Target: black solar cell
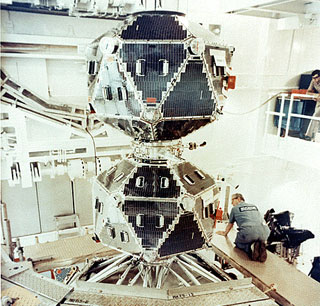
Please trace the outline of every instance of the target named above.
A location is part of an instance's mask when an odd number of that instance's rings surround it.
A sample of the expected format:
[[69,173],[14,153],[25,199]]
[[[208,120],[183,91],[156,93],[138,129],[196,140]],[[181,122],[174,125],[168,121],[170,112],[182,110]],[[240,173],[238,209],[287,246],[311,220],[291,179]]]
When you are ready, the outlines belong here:
[[188,251],[197,249],[202,247],[205,242],[204,238],[203,238],[196,221],[194,219],[194,215],[191,213],[187,213],[181,216],[180,215],[179,223],[175,225],[174,229],[169,236],[162,245],[159,251],[160,258],[161,257]]
[[175,18],[174,16],[166,15],[140,15],[134,22],[125,29],[124,29],[120,35],[121,39],[161,40],[182,40],[187,37],[187,33]]
[[[139,167],[134,175],[125,186],[124,193],[125,195],[134,196],[154,197],[167,198],[177,198],[180,193],[180,188],[181,187],[177,186],[176,180],[174,180],[169,168],[161,167],[153,167],[143,166]],[[143,177],[143,184],[139,184]]]
[[215,106],[215,101],[211,97],[211,91],[209,90],[208,81],[204,72],[202,72],[203,66],[203,62],[189,62],[186,67],[186,72],[181,74],[180,82],[177,83],[174,89],[163,104],[162,109],[164,117],[179,117],[202,116],[209,116],[213,113]]
[[[153,44],[149,43],[133,44],[124,43],[120,51],[120,56],[125,64],[127,62],[127,72],[129,72],[133,78],[138,91],[142,91],[142,98],[145,102],[148,97],[155,98],[159,102],[162,98],[162,93],[167,91],[167,83],[172,81],[171,80],[176,72],[177,73],[181,65],[186,58],[186,51],[183,44]],[[163,61],[166,60],[168,64],[168,71],[164,73],[163,66]]]
[[[172,223],[174,219],[178,214],[178,210],[177,203],[167,202],[145,201],[140,201],[126,200],[122,208],[123,212],[128,216],[128,220],[132,225],[136,233],[138,238],[142,239],[142,246],[148,248],[154,248],[158,247],[159,239],[163,238],[163,234],[168,228]],[[161,228],[159,225],[158,216],[162,216],[160,217],[163,218],[163,223],[160,222]]]

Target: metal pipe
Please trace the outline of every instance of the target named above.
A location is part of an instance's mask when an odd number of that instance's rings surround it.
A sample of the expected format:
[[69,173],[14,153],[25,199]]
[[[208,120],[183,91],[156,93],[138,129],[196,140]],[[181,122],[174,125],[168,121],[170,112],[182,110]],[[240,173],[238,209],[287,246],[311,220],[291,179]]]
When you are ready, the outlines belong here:
[[182,277],[176,272],[171,268],[169,266],[169,271],[180,281],[181,281],[184,286],[189,287],[190,287],[190,284]]
[[169,267],[164,267],[162,271],[164,272],[161,274],[161,278],[158,279],[157,288],[160,289],[161,289],[162,285],[165,281],[168,275],[169,269]]
[[184,266],[180,263],[180,260],[178,260],[177,263],[184,272],[192,281],[195,285],[201,285],[201,284],[191,272]]
[[131,260],[129,260],[124,263],[120,264],[122,262],[131,255],[126,255],[122,257],[109,266],[105,268],[97,274],[92,277],[87,281],[90,282],[98,282],[108,277],[116,271],[121,269],[124,266],[130,263]]
[[90,272],[94,272],[98,269],[104,268],[105,267],[119,259],[123,257],[124,256],[122,252],[121,254],[118,255],[110,258],[105,261],[100,263],[97,267],[97,268],[91,270]]
[[14,251],[14,246],[12,240],[11,229],[10,222],[8,219],[6,203],[1,202],[1,221],[3,228],[3,232],[4,242],[7,247],[9,257],[13,260],[14,256],[13,257]]
[[288,115],[286,126],[285,137],[288,137],[288,135],[290,127],[291,115],[293,104],[294,99],[294,95],[291,95],[289,104]]
[[115,266],[111,269],[106,270],[108,271],[104,271],[104,273],[99,275],[100,276],[94,279],[90,279],[89,282],[99,282],[107,278],[118,271],[120,272],[123,268],[128,266],[130,264],[131,260],[129,260],[123,263],[118,266]]
[[4,219],[8,219],[7,212],[7,208],[5,203],[1,202],[1,210],[2,218]]
[[206,278],[214,282],[220,282],[221,280],[213,275],[208,271],[196,263],[192,260],[188,258],[188,257],[184,255],[180,255],[181,263],[200,274]]
[[2,203],[1,204],[0,212],[1,214],[1,234],[2,232],[1,239],[1,244],[6,244],[6,242],[4,230],[4,219],[8,219],[4,217],[4,213]]
[[4,219],[4,235],[8,252],[9,257],[13,260],[14,257],[13,254],[14,249],[12,239],[11,230],[10,221],[8,219]]
[[148,286],[149,278],[150,267],[147,267],[144,269],[145,273],[145,274],[143,278],[143,287],[146,288]]
[[136,282],[141,274],[143,270],[143,267],[141,267],[140,270],[135,276],[128,284],[128,286],[133,286]]
[[122,285],[123,282],[127,276],[130,270],[134,265],[132,262],[126,269],[121,276],[117,282],[116,285]]
[[164,267],[160,266],[160,270],[157,276],[157,283],[156,288],[159,289],[161,288],[163,273],[164,275]]
[[158,278],[160,266],[158,264],[155,268],[155,279],[157,279]]
[[181,261],[181,263],[193,271],[199,274],[209,280],[213,282],[222,281],[220,280],[219,280],[214,277],[206,271],[207,272],[202,271],[197,267],[191,264],[189,264],[183,261]]
[[285,101],[285,95],[282,94],[281,96],[280,113],[277,133],[277,137],[280,137],[281,133],[282,124],[283,116],[285,116],[285,114],[283,114]]

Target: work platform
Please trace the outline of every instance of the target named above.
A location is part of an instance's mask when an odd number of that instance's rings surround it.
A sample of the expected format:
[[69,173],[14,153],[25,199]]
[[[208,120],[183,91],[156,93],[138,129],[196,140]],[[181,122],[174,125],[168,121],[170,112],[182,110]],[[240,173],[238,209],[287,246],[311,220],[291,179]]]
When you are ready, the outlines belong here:
[[[175,305],[221,306],[226,305],[276,306],[277,304],[253,284],[251,278],[247,278],[236,280],[222,281],[186,287],[180,286],[159,289],[153,288],[144,288],[140,286],[131,286],[100,283],[94,283],[78,280],[70,286],[49,278],[39,273],[33,272],[30,268],[31,263],[27,261],[22,263],[3,262],[2,285],[2,295],[19,298],[17,305],[72,305],[93,306],[116,305],[144,305],[148,306]],[[88,258],[103,256],[112,256],[119,253],[93,241],[89,235],[85,236],[72,237],[61,240],[34,245],[25,248],[25,257],[31,258],[34,270],[43,271],[81,262]],[[213,251],[208,250],[210,258],[214,257]]]
[[[273,254],[269,253],[266,263],[261,263],[250,261],[243,252],[234,248],[232,241],[236,231],[232,231],[229,240],[222,236],[214,235],[212,239],[212,249],[205,252],[213,262],[214,253],[221,256],[247,277],[243,279],[224,281],[196,286],[163,289],[132,287],[102,283],[90,283],[79,280],[70,286],[50,279],[29,269],[25,266],[15,262],[17,269],[13,267],[2,269],[2,294],[18,294],[16,288],[23,288],[34,294],[32,305],[75,305],[92,306],[115,305],[196,305],[211,305],[276,306],[274,299],[281,305],[312,306],[319,305],[320,295],[320,284],[300,272],[280,258]],[[33,266],[35,270],[42,271],[77,263],[96,256],[112,256],[118,252],[94,242],[89,235],[85,235],[36,245],[25,248],[25,256],[33,259]],[[23,303],[26,292],[20,294],[20,305],[28,305]],[[35,296],[41,297],[38,304]]]
[[38,272],[46,271],[52,269],[83,262],[87,259],[91,259],[94,257],[105,257],[120,254],[117,251],[104,246],[100,243],[96,243],[92,238],[92,235],[85,235],[83,236],[71,237],[50,242],[42,243],[38,243],[34,245],[24,247],[24,254],[26,259],[31,258],[34,266],[34,270]]
[[[213,250],[216,254],[227,260],[231,265],[242,273],[247,277],[251,277],[254,284],[264,292],[275,299],[280,305],[313,306],[320,306],[320,283],[309,277],[278,256],[268,251],[268,257],[265,263],[257,262],[250,260],[244,252],[234,247],[234,242],[237,231],[233,228],[228,235],[228,237],[217,235],[213,235],[211,242]],[[216,230],[221,230],[225,229],[226,224],[219,223]]]

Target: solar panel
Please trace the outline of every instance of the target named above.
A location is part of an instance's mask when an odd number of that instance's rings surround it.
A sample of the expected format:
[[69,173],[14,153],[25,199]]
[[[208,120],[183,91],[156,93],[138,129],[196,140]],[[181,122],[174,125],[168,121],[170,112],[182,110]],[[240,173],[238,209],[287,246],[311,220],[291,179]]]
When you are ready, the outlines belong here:
[[181,216],[180,215],[179,223],[175,225],[174,230],[170,234],[169,238],[167,238],[160,248],[159,253],[160,257],[176,254],[188,251],[195,250],[202,247],[205,241],[198,226],[197,221],[196,222],[193,213],[187,213]]
[[[142,246],[146,248],[157,248],[159,241],[159,239],[163,238],[163,235],[168,228],[172,223],[178,212],[177,202],[144,201],[146,200],[126,200],[122,208],[123,212],[128,216],[129,223],[131,223],[138,238],[140,238],[142,242]],[[163,217],[163,224],[158,220]]]
[[153,15],[145,14],[137,17],[135,21],[125,29],[124,29],[120,35],[121,38],[127,40],[127,39],[142,40],[184,40],[187,36],[187,31],[183,29],[183,28],[176,19],[175,16],[165,15]]

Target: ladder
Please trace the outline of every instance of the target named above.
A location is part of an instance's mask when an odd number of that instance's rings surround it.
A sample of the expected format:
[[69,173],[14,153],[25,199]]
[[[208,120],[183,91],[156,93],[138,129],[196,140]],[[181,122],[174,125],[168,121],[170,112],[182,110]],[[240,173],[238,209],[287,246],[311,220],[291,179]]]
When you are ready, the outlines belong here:
[[[60,215],[54,216],[56,226],[57,238],[57,239],[61,239],[63,238],[77,236],[82,235],[82,230],[78,214],[68,214],[64,215]],[[71,230],[71,229],[75,229],[76,230]]]

